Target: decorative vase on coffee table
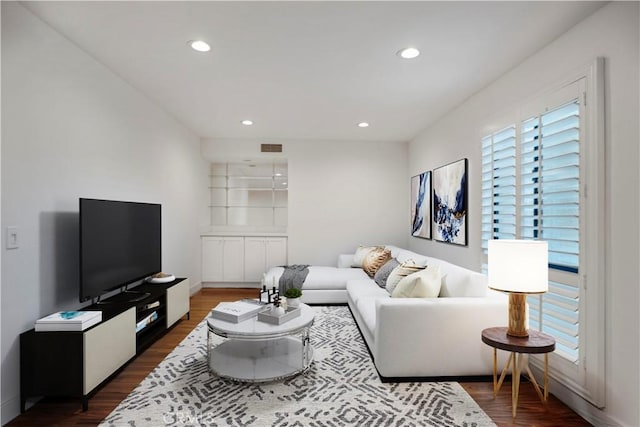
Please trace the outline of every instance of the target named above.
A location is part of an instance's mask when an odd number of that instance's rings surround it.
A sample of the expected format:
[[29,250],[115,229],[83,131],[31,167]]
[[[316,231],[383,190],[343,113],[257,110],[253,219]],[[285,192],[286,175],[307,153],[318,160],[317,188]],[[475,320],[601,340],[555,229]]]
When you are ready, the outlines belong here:
[[296,308],[299,307],[300,302],[300,298],[299,297],[297,298],[287,298],[287,304],[288,306]]

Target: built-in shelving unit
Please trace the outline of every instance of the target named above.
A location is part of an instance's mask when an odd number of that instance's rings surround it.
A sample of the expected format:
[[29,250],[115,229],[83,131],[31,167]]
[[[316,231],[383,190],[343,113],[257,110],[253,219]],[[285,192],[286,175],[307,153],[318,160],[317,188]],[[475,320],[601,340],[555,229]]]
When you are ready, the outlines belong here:
[[257,163],[249,162],[241,163],[212,163],[210,167],[210,205],[210,225],[215,226],[233,226],[282,227],[287,225],[288,195],[288,170],[286,162]]

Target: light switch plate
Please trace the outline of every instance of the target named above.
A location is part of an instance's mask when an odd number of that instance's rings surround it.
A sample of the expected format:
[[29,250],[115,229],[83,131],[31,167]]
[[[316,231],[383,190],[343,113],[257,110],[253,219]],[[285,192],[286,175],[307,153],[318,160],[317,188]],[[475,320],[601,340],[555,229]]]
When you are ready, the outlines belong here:
[[8,226],[6,229],[6,248],[9,249],[15,249],[19,248],[18,227],[14,226]]

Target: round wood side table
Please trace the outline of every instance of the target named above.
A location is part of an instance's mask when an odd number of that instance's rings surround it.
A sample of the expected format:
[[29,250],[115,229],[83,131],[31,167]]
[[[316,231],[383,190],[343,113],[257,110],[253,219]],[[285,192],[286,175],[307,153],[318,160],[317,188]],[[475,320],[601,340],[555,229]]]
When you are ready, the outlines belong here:
[[[513,363],[512,382],[512,416],[515,417],[517,408],[520,382],[520,377],[524,368],[542,403],[546,405],[548,398],[548,355],[555,350],[556,340],[550,335],[537,331],[529,330],[529,336],[522,338],[507,335],[507,327],[493,327],[482,330],[482,341],[493,348],[494,353],[493,362],[493,389],[495,398],[502,385],[508,369]],[[544,375],[543,394],[529,367],[528,360],[528,354],[544,354]],[[503,370],[498,381],[497,376],[497,349],[511,352]]]

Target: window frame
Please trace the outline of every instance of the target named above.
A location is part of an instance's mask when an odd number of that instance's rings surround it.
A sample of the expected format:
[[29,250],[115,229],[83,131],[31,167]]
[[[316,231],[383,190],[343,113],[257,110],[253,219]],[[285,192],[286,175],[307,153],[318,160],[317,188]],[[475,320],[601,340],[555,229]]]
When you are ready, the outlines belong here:
[[[540,92],[504,116],[493,132],[485,132],[480,139],[480,147],[486,137],[491,136],[512,125],[516,127],[516,235],[520,238],[521,223],[520,212],[521,202],[520,185],[521,127],[523,121],[557,107],[570,98],[570,93],[575,93],[575,85],[579,83],[580,123],[580,265],[576,277],[579,282],[579,331],[580,341],[579,358],[577,365],[556,354],[550,354],[549,375],[599,408],[605,407],[605,283],[606,278],[605,221],[605,145],[604,122],[604,59],[598,58],[593,62],[554,86],[549,90]],[[541,370],[544,364],[539,357],[532,357],[532,364]],[[561,271],[550,271],[550,282],[556,276],[567,274]],[[487,260],[482,241],[481,246],[483,263]]]

